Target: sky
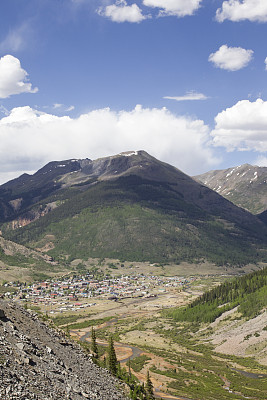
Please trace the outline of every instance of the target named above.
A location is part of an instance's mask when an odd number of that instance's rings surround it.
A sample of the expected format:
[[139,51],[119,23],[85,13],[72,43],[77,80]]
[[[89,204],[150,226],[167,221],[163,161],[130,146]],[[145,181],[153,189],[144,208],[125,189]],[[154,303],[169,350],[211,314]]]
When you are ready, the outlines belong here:
[[132,150],[144,150],[161,160],[170,163],[191,176],[215,169],[222,169],[246,163],[267,167],[267,0],[0,0],[0,184],[26,172],[33,173],[49,161],[76,158],[97,158]]

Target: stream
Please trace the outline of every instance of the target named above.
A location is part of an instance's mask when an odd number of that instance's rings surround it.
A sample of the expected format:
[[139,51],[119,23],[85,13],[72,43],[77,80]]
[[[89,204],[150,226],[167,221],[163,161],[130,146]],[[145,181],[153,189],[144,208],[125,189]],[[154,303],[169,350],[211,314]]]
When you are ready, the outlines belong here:
[[[123,359],[120,359],[120,362],[123,363],[133,359],[139,356],[144,352],[140,349],[138,347],[132,346],[128,344],[122,343],[116,343],[116,347],[126,348],[131,350],[132,354],[128,356]],[[187,398],[183,397],[179,397],[164,393],[161,393],[159,389],[155,389],[155,397],[159,399],[168,400],[194,400]],[[259,374],[247,372],[236,368],[232,368],[232,370],[237,372],[243,375],[248,378],[259,379],[267,377],[267,375],[263,374]],[[105,323],[103,327],[111,326],[115,324],[119,319],[115,317]],[[90,330],[84,334],[80,339],[82,341],[86,341],[91,337],[91,332]],[[234,393],[230,389],[231,382],[226,381],[221,377],[225,384],[225,389],[232,393]],[[108,344],[101,343],[105,348]],[[75,331],[72,332],[75,333]]]
[[[122,343],[116,343],[116,347],[120,347],[130,349],[132,353],[131,355],[125,358],[120,360],[121,363],[128,362],[126,361],[131,360],[139,356],[143,353],[143,350],[142,350],[137,347]],[[168,400],[194,400],[187,398],[183,397],[179,397],[168,394],[161,393],[159,389],[155,389],[155,396],[157,399]],[[90,338],[91,334],[91,331],[87,331],[82,337],[81,335],[80,341],[86,341]],[[106,322],[104,326],[110,326],[116,323],[119,320],[116,318],[112,318],[111,320]],[[100,344],[106,347],[109,345],[107,344],[102,343]],[[75,333],[75,331],[72,332]]]
[[266,374],[262,374],[256,373],[246,372],[246,371],[234,368],[231,368],[232,370],[237,372],[248,378],[257,379],[266,378],[267,376]]

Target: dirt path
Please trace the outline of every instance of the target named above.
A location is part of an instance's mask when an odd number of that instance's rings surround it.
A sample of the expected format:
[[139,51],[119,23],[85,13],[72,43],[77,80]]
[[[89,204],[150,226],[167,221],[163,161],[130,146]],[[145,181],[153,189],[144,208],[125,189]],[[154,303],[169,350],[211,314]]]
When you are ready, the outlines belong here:
[[155,397],[160,399],[167,400],[191,400],[193,399],[189,399],[184,397],[175,397],[159,391],[155,391],[155,394],[154,392]]

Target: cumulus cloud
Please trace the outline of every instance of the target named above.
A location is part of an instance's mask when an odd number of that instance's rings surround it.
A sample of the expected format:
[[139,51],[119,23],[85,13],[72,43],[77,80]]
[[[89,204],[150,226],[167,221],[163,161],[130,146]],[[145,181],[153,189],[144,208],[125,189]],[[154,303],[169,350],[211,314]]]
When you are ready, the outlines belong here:
[[238,150],[242,151],[251,150],[257,151],[262,153],[267,151],[267,102],[261,99],[257,99],[254,103],[247,100],[240,101],[230,108],[228,108],[220,113],[215,118],[216,128],[210,133],[213,137],[213,142],[215,146],[223,146],[229,151]]
[[16,94],[25,93],[35,93],[39,90],[36,88],[32,88],[32,84],[27,80],[28,73],[21,67],[20,61],[16,58],[10,55],[6,55],[0,59],[0,98],[7,98],[12,95]]
[[[208,143],[210,139],[208,126],[205,125],[203,121],[173,114],[165,108],[159,109],[142,108],[142,106],[137,106],[131,111],[113,111],[108,108],[95,110],[81,115],[77,118],[71,118],[67,116],[60,117],[35,110],[29,107],[14,108],[7,117],[3,117],[0,121],[0,165],[22,172],[36,170],[49,161],[73,158],[83,158],[88,157],[92,159],[114,154],[128,150],[145,150],[157,158],[175,165],[187,173],[194,174],[210,169],[218,161]],[[2,174],[1,180],[6,179]]]
[[107,18],[108,18],[114,22],[121,23],[126,22],[135,23],[139,23],[149,17],[142,14],[142,10],[135,3],[129,6],[125,0],[119,0],[114,4],[103,7],[101,7],[97,10],[98,14]]
[[240,47],[229,47],[226,45],[222,45],[217,52],[210,54],[209,61],[213,63],[218,68],[224,69],[230,71],[236,71],[241,69],[247,66],[253,57],[253,51],[244,49]]
[[172,16],[183,17],[188,15],[192,15],[200,6],[201,1],[203,0],[143,0],[143,4],[146,6],[156,8],[160,8],[159,16]]
[[178,101],[187,101],[202,100],[206,100],[208,97],[205,95],[204,94],[193,91],[190,91],[185,94],[186,95],[180,96],[165,96],[162,98],[166,99]]
[[266,0],[229,0],[223,2],[222,7],[216,11],[216,18],[218,22],[222,22],[227,19],[232,21],[236,21],[247,20],[261,22],[267,22],[267,4]]
[[267,70],[267,56],[265,59],[265,70]]

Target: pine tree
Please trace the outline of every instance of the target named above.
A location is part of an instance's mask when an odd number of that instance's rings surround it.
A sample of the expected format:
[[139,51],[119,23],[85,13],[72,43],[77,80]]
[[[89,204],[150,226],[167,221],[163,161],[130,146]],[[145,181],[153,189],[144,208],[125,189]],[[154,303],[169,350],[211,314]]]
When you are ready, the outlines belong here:
[[106,368],[107,364],[106,366],[106,358],[104,355],[103,362],[103,368]]
[[96,334],[94,329],[92,326],[91,335],[91,349],[93,354],[96,359],[98,358],[98,347],[96,341]]
[[66,335],[69,339],[70,337],[70,332],[69,325],[67,325],[66,330]]
[[109,337],[108,352],[108,368],[110,372],[114,375],[118,374],[117,373],[117,365],[118,363],[114,346],[114,344],[112,336]]
[[130,361],[131,361],[129,358],[128,365],[128,371],[129,377],[131,380],[131,365]]
[[155,400],[154,394],[153,391],[153,385],[151,379],[150,380],[149,370],[147,370],[147,376],[145,388],[146,394],[146,400]]

